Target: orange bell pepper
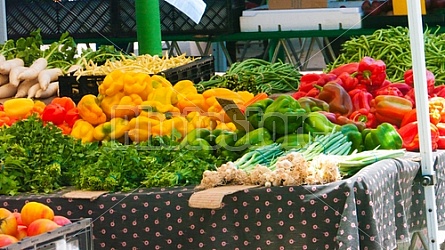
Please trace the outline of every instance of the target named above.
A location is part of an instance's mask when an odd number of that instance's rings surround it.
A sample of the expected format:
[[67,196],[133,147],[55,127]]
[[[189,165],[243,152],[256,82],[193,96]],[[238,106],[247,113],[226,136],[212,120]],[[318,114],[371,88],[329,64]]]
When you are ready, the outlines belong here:
[[83,96],[77,105],[80,117],[92,125],[97,125],[106,122],[107,118],[106,114],[104,113],[102,109],[99,105],[99,100],[94,95],[90,94]]
[[374,98],[373,103],[373,107],[375,110],[375,115],[378,122],[379,123],[387,122],[393,124],[399,128],[405,115],[413,109],[413,104],[409,100],[402,97],[390,95],[379,95]]

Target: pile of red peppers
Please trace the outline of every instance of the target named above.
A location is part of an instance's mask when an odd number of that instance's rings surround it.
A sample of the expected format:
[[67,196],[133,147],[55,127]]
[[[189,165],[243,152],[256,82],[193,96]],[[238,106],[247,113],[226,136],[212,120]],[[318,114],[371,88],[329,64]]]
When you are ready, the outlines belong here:
[[[329,72],[304,74],[300,80],[300,88],[292,95],[296,99],[306,96],[317,98],[326,101],[329,105],[329,112],[323,112],[332,121],[340,125],[348,123],[356,124],[359,129],[368,128],[372,129],[383,123],[390,123],[396,128],[403,140],[403,147],[410,151],[419,151],[419,136],[417,123],[413,73],[412,69],[405,71],[403,82],[390,82],[387,78],[385,62],[369,57],[363,57],[360,61],[342,65]],[[435,87],[435,78],[433,73],[426,70],[426,87],[428,92],[431,127],[432,145],[433,150],[438,149],[445,149],[445,85]]]

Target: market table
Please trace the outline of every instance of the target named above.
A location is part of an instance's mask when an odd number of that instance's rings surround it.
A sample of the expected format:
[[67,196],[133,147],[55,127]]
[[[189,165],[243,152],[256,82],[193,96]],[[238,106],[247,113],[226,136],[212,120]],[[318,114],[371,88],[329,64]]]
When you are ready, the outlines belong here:
[[[33,200],[45,203],[54,209],[55,213],[72,218],[93,218],[94,249],[395,249],[401,242],[408,246],[412,236],[426,228],[425,199],[420,181],[418,154],[408,154],[407,157],[391,160],[384,160],[366,167],[351,178],[323,185],[250,188],[224,197],[221,209],[201,209],[189,207],[188,200],[195,191],[193,186],[184,187],[139,189],[129,193],[112,193],[104,194],[93,200],[83,199],[63,198],[64,191],[47,195],[11,196],[0,196],[2,206],[12,210],[19,208],[27,201]],[[437,163],[437,195],[436,199],[439,225],[445,225],[445,151],[434,152]]]

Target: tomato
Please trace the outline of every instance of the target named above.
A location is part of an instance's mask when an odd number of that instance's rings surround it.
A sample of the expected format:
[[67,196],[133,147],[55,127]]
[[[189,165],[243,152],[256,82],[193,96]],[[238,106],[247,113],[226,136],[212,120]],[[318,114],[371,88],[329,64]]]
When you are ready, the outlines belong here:
[[16,238],[13,236],[5,234],[0,234],[0,247],[5,247],[11,244],[18,242],[17,238]]
[[28,226],[27,231],[27,235],[30,236],[34,236],[47,232],[51,231],[61,226],[52,220],[43,218],[35,220]]
[[15,234],[17,233],[17,223],[16,218],[12,212],[5,208],[0,208],[0,234],[16,235]]
[[52,221],[54,217],[54,211],[48,206],[42,203],[38,202],[27,202],[22,208],[20,214],[21,212],[21,217],[23,224],[23,225],[28,226],[35,220],[43,218],[48,219]]
[[66,217],[59,215],[55,215],[53,221],[57,223],[57,224],[61,226],[72,223],[71,220]]

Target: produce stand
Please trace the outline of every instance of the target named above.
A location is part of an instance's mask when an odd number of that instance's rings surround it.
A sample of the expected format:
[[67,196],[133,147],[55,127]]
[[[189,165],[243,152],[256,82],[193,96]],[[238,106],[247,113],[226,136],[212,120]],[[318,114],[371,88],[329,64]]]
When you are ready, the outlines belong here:
[[[394,249],[398,245],[409,246],[411,237],[422,236],[426,225],[425,196],[419,177],[420,163],[419,154],[407,153],[406,157],[393,160],[384,160],[366,167],[351,178],[323,185],[276,187],[262,187],[247,189],[224,197],[221,209],[191,208],[188,203],[189,198],[195,191],[193,186],[170,188],[140,189],[130,193],[105,193],[91,199],[64,198],[65,191],[46,195],[0,196],[3,207],[13,210],[23,205],[26,201],[33,200],[47,204],[60,214],[73,218],[93,218],[94,249],[159,249],[175,249],[180,247],[184,249],[254,249],[258,248],[269,249]],[[445,225],[445,151],[433,152],[437,165],[436,203],[438,207],[438,224]]]
[[[434,249],[437,227],[445,225],[443,201],[445,194],[444,185],[441,181],[444,175],[445,151],[432,152],[429,144],[430,132],[422,128],[428,121],[428,113],[424,112],[427,96],[419,84],[425,82],[424,53],[413,54],[417,96],[419,128],[422,146],[420,154],[408,153],[402,158],[381,161],[370,165],[348,179],[320,185],[241,188],[240,192],[230,193],[224,197],[220,209],[190,206],[191,196],[199,193],[193,186],[169,188],[138,189],[128,193],[101,193],[96,197],[79,197],[67,196],[69,190],[43,195],[22,195],[14,197],[1,196],[3,207],[15,210],[29,200],[46,203],[60,213],[71,218],[94,217],[95,245],[97,249],[142,248],[183,248],[190,249],[201,248],[224,249],[258,248],[349,249],[392,249],[400,247],[414,248],[418,241],[412,240],[420,236],[424,248],[428,244]],[[230,55],[224,43],[234,41],[270,40],[278,42],[271,61],[277,58],[279,46],[283,46],[287,56],[299,60],[299,56],[290,45],[289,38],[311,38],[310,50],[314,42],[321,44],[319,38],[339,37],[367,30],[372,33],[375,29],[344,30],[340,27],[336,30],[257,32],[245,32],[205,36],[191,35],[212,43],[218,43],[231,63]],[[413,52],[421,48],[422,27],[418,22],[411,35]],[[431,242],[425,244],[424,235],[426,227]],[[190,35],[169,38],[173,41],[184,39]],[[321,50],[328,49],[329,44]]]

